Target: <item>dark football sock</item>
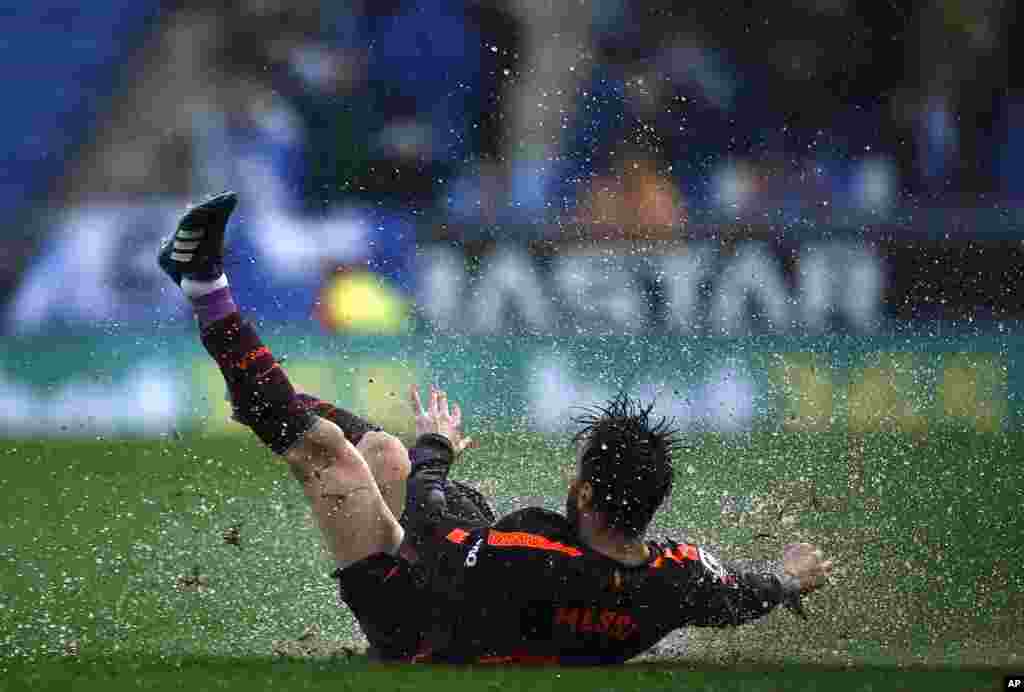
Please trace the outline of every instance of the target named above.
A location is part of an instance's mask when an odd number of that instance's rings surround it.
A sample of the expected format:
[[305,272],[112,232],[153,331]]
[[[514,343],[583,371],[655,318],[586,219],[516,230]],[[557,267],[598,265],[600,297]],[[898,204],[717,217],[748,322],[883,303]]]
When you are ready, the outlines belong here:
[[354,445],[358,445],[365,434],[371,431],[380,431],[382,428],[344,409],[323,401],[312,395],[302,393],[297,396],[310,411],[323,418],[330,420],[339,426],[349,441]]
[[220,368],[227,385],[236,419],[251,428],[262,441],[276,453],[282,454],[292,447],[299,438],[311,428],[316,418],[300,400],[282,368],[275,360],[269,348],[264,345],[253,327],[242,319],[238,311],[202,329],[202,342]]

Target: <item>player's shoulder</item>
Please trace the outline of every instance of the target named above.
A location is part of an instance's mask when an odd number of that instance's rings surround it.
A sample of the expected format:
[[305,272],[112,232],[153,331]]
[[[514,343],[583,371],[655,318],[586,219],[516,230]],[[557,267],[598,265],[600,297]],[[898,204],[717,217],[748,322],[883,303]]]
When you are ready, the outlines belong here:
[[533,533],[550,537],[572,537],[572,529],[566,518],[559,513],[537,507],[532,507],[518,510],[502,517],[492,527],[499,531],[511,532],[515,531]]

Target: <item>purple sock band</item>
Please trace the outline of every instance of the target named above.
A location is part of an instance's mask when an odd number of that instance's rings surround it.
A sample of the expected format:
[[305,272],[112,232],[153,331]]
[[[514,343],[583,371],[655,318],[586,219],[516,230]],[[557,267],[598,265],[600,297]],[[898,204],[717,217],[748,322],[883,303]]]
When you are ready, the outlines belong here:
[[238,311],[237,307],[233,300],[230,287],[225,287],[199,297],[192,299],[191,303],[195,314],[198,320],[200,328],[204,328]]

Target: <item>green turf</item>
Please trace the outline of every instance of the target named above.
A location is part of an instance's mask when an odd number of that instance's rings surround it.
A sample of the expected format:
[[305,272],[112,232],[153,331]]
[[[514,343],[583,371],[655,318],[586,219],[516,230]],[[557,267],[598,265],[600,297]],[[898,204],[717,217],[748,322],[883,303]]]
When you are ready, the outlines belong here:
[[[664,647],[660,660],[682,660],[698,670],[655,671],[631,665],[632,686],[704,689],[764,689],[812,689],[840,684],[823,666],[856,667],[860,686],[836,689],[900,689],[883,684],[906,674],[916,690],[927,672],[903,670],[908,666],[937,666],[948,672],[966,667],[1024,668],[1024,519],[1023,436],[934,431],[929,436],[786,434],[693,437],[679,462],[676,492],[651,533],[718,544],[723,557],[772,557],[788,539],[811,540],[839,558],[841,573],[830,588],[810,600],[811,619],[805,623],[783,611],[736,630],[691,630],[684,648]],[[55,686],[66,676],[105,679],[139,668],[134,678],[164,683],[176,675],[223,680],[233,685],[274,670],[299,688],[323,677],[341,681],[366,663],[269,663],[274,641],[294,638],[315,624],[325,640],[358,641],[360,637],[347,612],[337,607],[330,569],[300,491],[284,467],[249,438],[194,438],[175,440],[8,441],[0,443],[0,492],[6,505],[0,547],[0,665],[8,670],[0,685],[25,683],[34,673]],[[571,453],[566,444],[529,434],[494,434],[461,463],[456,475],[481,485],[501,510],[537,503],[560,507]],[[778,685],[758,688],[753,677],[721,667],[792,666],[770,676]],[[178,578],[204,574],[206,589],[178,588]],[[224,544],[222,530],[240,525],[241,546]],[[501,683],[502,672],[482,672],[478,688]],[[79,660],[61,658],[67,642],[78,641]],[[974,683],[993,672],[961,672]],[[723,505],[722,495],[743,498]]]
[[539,692],[602,692],[608,690],[685,690],[695,692],[767,692],[775,690],[845,692],[907,691],[954,692],[1001,689],[1003,673],[993,670],[888,669],[832,669],[812,666],[727,668],[707,666],[657,665],[597,669],[413,666],[386,666],[329,660],[307,661],[260,658],[235,659],[193,657],[143,661],[127,658],[96,660],[52,661],[41,664],[13,664],[0,682],[0,690],[74,689],[79,690],[254,689],[409,690],[415,692],[476,692],[491,690],[529,690]]

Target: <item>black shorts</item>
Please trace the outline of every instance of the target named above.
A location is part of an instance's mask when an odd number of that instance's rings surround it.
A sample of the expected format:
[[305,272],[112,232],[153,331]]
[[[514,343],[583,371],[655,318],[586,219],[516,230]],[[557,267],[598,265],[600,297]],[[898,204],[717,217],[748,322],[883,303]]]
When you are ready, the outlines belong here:
[[338,579],[340,598],[354,614],[371,647],[371,656],[384,660],[412,660],[421,650],[423,639],[425,599],[421,593],[422,581],[416,567],[402,557],[379,553],[334,572],[332,576]]

